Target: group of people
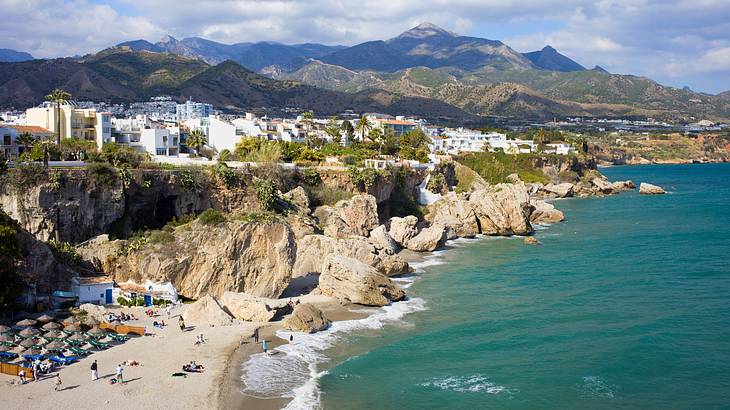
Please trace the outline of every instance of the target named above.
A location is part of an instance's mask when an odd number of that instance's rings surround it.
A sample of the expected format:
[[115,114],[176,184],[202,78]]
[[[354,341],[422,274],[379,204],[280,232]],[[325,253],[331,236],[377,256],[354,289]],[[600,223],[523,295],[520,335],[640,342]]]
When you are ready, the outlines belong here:
[[122,321],[138,320],[137,319],[133,314],[125,314],[124,312],[120,312],[118,315],[111,312],[109,312],[107,316],[108,321],[111,322],[115,320]]
[[206,341],[203,334],[201,333],[200,335],[196,336],[196,340],[195,345],[198,345],[206,343]]
[[182,366],[182,368],[183,372],[194,373],[200,373],[204,372],[205,369],[203,365],[200,365],[195,362],[196,361],[192,361],[188,364],[186,364]]

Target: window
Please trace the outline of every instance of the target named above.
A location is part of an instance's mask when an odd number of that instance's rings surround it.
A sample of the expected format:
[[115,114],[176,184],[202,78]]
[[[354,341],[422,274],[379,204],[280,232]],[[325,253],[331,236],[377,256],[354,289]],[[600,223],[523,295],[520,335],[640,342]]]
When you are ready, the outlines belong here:
[[157,148],[156,151],[156,155],[161,156],[167,155],[166,154],[166,149],[164,148]]
[[104,293],[101,293],[100,296],[100,298],[104,298],[105,294],[104,296]]

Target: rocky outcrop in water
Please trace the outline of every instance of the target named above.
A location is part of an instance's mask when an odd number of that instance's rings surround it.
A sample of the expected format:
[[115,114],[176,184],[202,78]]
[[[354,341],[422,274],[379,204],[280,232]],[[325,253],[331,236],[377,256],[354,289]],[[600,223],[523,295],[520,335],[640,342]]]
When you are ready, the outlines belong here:
[[[262,297],[279,297],[289,284],[296,255],[296,245],[291,227],[283,223],[239,222],[225,222],[215,226],[207,226],[195,221],[177,228],[169,242],[146,245],[137,250],[129,250],[128,254],[109,258],[105,262],[105,270],[119,282],[131,281],[141,283],[148,279],[154,282],[171,282],[182,296],[196,298],[209,293],[218,297],[226,291],[243,292]],[[125,241],[122,246],[128,250],[130,244]]]
[[526,187],[521,184],[500,184],[490,189],[475,192],[470,195],[469,200],[473,205],[482,234],[489,235],[528,235],[533,231],[529,221],[529,216],[533,210]]
[[446,228],[442,225],[431,225],[420,230],[418,234],[407,241],[407,248],[417,252],[431,252],[443,246],[447,239]]
[[530,202],[533,207],[533,211],[530,215],[530,222],[540,224],[550,224],[560,222],[564,220],[564,214],[560,210],[556,209],[554,205],[545,201],[536,199],[532,199]]
[[291,316],[287,317],[282,323],[282,327],[285,329],[299,332],[312,333],[323,330],[329,327],[331,322],[327,319],[322,311],[310,303],[303,303],[295,306]]
[[480,233],[480,229],[475,210],[475,205],[464,197],[460,197],[452,192],[429,206],[429,211],[425,218],[434,225],[440,225],[446,227],[448,239],[453,239],[457,237],[471,238]]
[[319,279],[318,289],[321,294],[334,297],[343,302],[372,306],[384,306],[393,301],[398,301],[405,298],[405,293],[386,276],[378,272],[373,268],[363,263],[358,260],[339,255],[329,255],[323,262]]
[[322,262],[329,254],[341,255],[355,259],[372,267],[384,274],[389,276],[401,274],[409,271],[409,266],[400,256],[388,249],[376,246],[366,238],[354,236],[346,238],[334,238],[323,235],[308,235],[298,241],[296,260],[293,269],[293,275],[297,277],[318,274],[321,270]]
[[666,193],[666,191],[662,188],[658,186],[647,183],[641,183],[640,186],[639,190],[640,194],[649,195],[667,194]]

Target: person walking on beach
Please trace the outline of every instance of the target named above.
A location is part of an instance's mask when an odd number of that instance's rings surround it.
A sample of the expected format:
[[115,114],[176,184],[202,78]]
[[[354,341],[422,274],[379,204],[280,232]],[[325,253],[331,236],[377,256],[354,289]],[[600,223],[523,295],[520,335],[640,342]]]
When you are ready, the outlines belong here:
[[166,309],[165,309],[167,317],[168,317],[168,321],[170,319],[171,311],[171,306],[169,305],[167,305]]
[[259,330],[257,327],[254,331],[253,337],[254,339],[254,341],[257,345],[259,342]]
[[267,341],[265,338],[262,343],[263,352],[266,353],[267,353],[268,348]]
[[61,379],[60,378],[60,374],[56,374],[56,377],[54,391],[60,391],[62,383]]
[[92,363],[90,368],[91,372],[91,379],[92,381],[96,381],[98,378],[98,367],[97,360],[93,360],[95,361]]
[[123,376],[123,369],[121,364],[118,364],[117,368],[116,369],[116,374],[117,382],[120,384],[124,383]]

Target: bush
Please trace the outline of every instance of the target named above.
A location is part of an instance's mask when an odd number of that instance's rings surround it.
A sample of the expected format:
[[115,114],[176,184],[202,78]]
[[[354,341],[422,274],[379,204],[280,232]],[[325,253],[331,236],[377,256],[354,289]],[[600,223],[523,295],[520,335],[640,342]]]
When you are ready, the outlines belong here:
[[517,173],[522,180],[529,183],[537,182],[544,183],[550,181],[544,174],[541,169],[534,167],[533,162],[536,158],[545,157],[535,154],[519,154],[511,155],[500,152],[486,152],[464,154],[456,159],[459,163],[472,169],[478,174],[487,182],[491,184],[495,184],[506,182],[506,177],[513,173]]
[[149,243],[158,244],[163,244],[173,242],[175,239],[173,234],[167,231],[161,230],[156,230],[151,232],[148,239]]
[[316,169],[312,168],[308,168],[304,170],[302,178],[303,182],[308,185],[313,186],[319,185],[322,181],[320,173]]
[[377,170],[372,168],[368,168],[360,169],[356,167],[348,167],[348,173],[350,182],[362,191],[367,190],[375,184],[377,180],[379,175]]
[[90,160],[101,160],[109,163],[116,167],[123,165],[126,165],[132,168],[138,168],[144,159],[143,154],[131,148],[111,142],[103,144],[100,156],[92,155],[88,156]]
[[345,200],[349,199],[353,196],[352,192],[337,188],[331,187],[325,184],[321,184],[315,187],[308,187],[307,191],[313,206],[328,205],[332,206],[341,200]]
[[184,170],[179,173],[180,185],[181,183],[182,187],[188,190],[194,190],[198,189],[199,185],[196,178],[195,173],[191,170]]
[[39,185],[47,180],[47,174],[43,165],[36,163],[20,163],[5,175],[5,181],[18,193],[23,193],[31,188]]
[[218,211],[209,208],[202,212],[198,217],[198,219],[202,224],[210,226],[214,226],[224,222],[226,220],[224,215]]
[[173,217],[172,220],[168,222],[165,226],[165,230],[169,230],[167,228],[173,229],[180,226],[185,225],[195,220],[196,216],[193,214],[186,214],[179,217]]
[[257,179],[254,183],[255,190],[256,196],[262,208],[266,210],[272,210],[274,206],[279,198],[278,190],[275,183],[273,181],[265,179]]
[[125,307],[129,306],[129,301],[125,298],[121,296],[120,295],[117,299],[117,304],[119,304],[121,306],[125,306]]
[[235,172],[224,163],[218,163],[212,167],[211,171],[214,177],[215,177],[228,188],[230,189],[234,187],[238,184],[238,178]]
[[441,193],[447,189],[446,184],[445,178],[443,174],[435,172],[431,172],[431,177],[426,188],[430,191],[437,194]]
[[280,216],[275,213],[271,212],[265,212],[261,213],[244,213],[236,215],[235,219],[242,222],[246,223],[251,222],[256,222],[268,224],[273,223],[280,222]]
[[87,173],[90,178],[94,180],[98,184],[110,187],[114,186],[117,178],[117,173],[114,168],[107,164],[103,163],[92,163],[87,166]]
[[53,240],[48,241],[47,244],[53,253],[55,257],[63,263],[69,266],[76,266],[80,265],[83,261],[82,257],[78,253],[74,247],[70,244],[66,242],[58,242],[52,239]]

